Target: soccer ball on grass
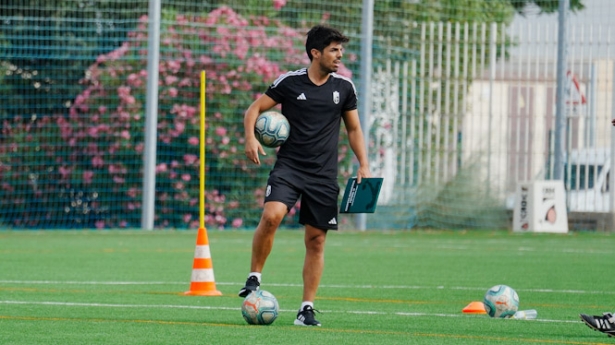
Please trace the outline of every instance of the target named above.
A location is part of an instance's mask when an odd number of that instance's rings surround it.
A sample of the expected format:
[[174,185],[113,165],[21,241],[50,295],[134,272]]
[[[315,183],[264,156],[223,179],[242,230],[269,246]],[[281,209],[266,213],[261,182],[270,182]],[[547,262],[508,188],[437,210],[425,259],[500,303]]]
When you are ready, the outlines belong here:
[[488,315],[495,318],[508,318],[513,316],[517,312],[519,305],[519,297],[515,290],[506,285],[496,285],[489,289],[485,294],[483,302]]
[[267,147],[274,148],[280,146],[288,139],[290,132],[290,125],[286,117],[280,113],[275,111],[267,111],[260,114],[257,118],[255,125],[255,135],[261,144]]
[[267,291],[263,290],[258,290],[250,293],[244,300],[242,306],[242,315],[246,322],[253,325],[270,325],[275,321],[279,313],[279,305],[277,300],[274,295]]

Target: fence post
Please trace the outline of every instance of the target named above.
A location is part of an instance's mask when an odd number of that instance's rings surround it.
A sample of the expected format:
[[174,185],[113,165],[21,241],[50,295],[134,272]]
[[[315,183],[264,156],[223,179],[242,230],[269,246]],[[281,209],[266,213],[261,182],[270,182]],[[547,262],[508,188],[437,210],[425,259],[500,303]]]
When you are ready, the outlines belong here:
[[[609,188],[608,189],[609,197],[610,227],[611,231],[615,231],[615,127],[611,126],[610,151],[609,153],[610,157],[610,171],[608,184]],[[611,108],[612,114],[611,119],[615,119],[615,62],[611,62],[613,71],[611,83],[611,93],[612,91],[611,100]],[[606,125],[609,126],[608,122]]]
[[143,194],[141,227],[145,230],[153,230],[154,226],[155,194],[155,179],[157,131],[158,89],[159,67],[160,21],[161,15],[161,0],[149,0],[148,48],[146,106],[145,142],[144,153],[143,186]]
[[566,86],[567,62],[566,16],[569,5],[569,0],[559,0],[558,42],[557,74],[556,97],[555,141],[554,160],[554,179],[559,180],[563,180],[564,176],[566,145],[565,141],[566,135],[566,114],[565,103],[566,95],[565,84]]
[[[359,112],[361,119],[361,126],[364,133],[366,155],[369,154],[369,134],[370,132],[369,123],[371,108],[371,82],[372,60],[373,30],[373,16],[374,0],[363,0],[362,17],[361,51],[360,72]],[[356,225],[359,230],[366,230],[366,215],[361,213],[356,215]]]

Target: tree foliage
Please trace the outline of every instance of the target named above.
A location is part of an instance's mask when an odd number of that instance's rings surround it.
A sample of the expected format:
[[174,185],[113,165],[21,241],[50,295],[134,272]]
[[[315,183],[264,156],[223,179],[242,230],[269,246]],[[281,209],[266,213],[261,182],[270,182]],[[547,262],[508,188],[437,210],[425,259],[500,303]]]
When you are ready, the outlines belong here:
[[[106,53],[119,47],[126,33],[137,26],[139,17],[147,13],[149,0],[120,1],[116,0],[5,0],[1,6],[0,37],[0,61],[4,62],[7,73],[0,94],[9,95],[13,102],[13,107],[0,110],[5,116],[18,114],[26,118],[46,112],[67,111],[79,89],[78,83],[86,69],[98,55]],[[514,12],[523,13],[529,7],[536,7],[547,14],[558,10],[558,0],[424,0],[413,1],[391,0],[375,1],[375,36],[400,36],[400,25],[410,32],[412,22],[429,21],[452,21],[469,22],[473,21],[505,23],[510,21]],[[348,0],[332,2],[316,10],[312,2],[277,0],[261,0],[212,0],[208,1],[163,3],[164,9],[180,13],[201,14],[206,13],[222,5],[227,5],[243,16],[256,15],[279,19],[296,29],[324,21],[341,28],[349,34],[358,36],[361,32],[360,23],[353,18],[361,18],[361,2]],[[570,10],[577,11],[583,8],[582,0],[571,0]],[[350,47],[358,47],[359,41],[355,40]],[[34,51],[31,42],[36,42]]]
[[[0,110],[0,209],[12,208],[11,224],[21,226],[49,225],[52,219],[85,227],[134,226],[139,218],[145,87],[147,0],[4,0],[0,6],[0,97],[9,101]],[[176,211],[187,208],[194,210],[197,197],[196,156],[179,152],[195,149],[197,84],[198,70],[208,69],[208,91],[219,96],[209,99],[212,118],[208,128],[208,184],[215,187],[207,194],[209,224],[217,226],[235,225],[259,206],[254,200],[262,200],[262,189],[245,190],[246,181],[264,178],[247,168],[241,150],[241,111],[282,71],[304,65],[302,47],[303,34],[310,25],[323,22],[336,26],[354,38],[360,37],[362,3],[355,0],[341,0],[315,6],[313,2],[284,0],[209,0],[163,2],[163,34],[161,45],[160,96],[157,197],[158,224],[162,226],[194,226],[195,213]],[[393,47],[400,60],[412,58],[417,46],[404,46],[405,35],[418,42],[417,22],[484,22],[509,23],[515,14],[535,8],[544,13],[557,12],[558,0],[379,0],[374,2],[375,56]],[[358,52],[360,40],[353,38],[347,50]],[[571,11],[583,9],[581,0],[571,0]],[[104,195],[100,186],[106,183],[113,193]],[[340,160],[347,159],[348,147],[342,146]],[[346,59],[354,71],[359,59]],[[245,192],[254,194],[245,201]],[[196,27],[207,27],[204,33]]]
[[[264,17],[243,18],[227,7],[221,7],[204,16],[188,16],[165,11],[165,23],[162,28],[159,91],[156,203],[156,225],[166,227],[198,227],[200,118],[199,105],[200,71],[207,71],[207,176],[212,188],[208,189],[206,222],[209,227],[241,227],[256,222],[264,194],[261,183],[251,186],[248,181],[263,181],[266,169],[249,169],[243,155],[243,111],[283,71],[306,65],[302,35],[278,22]],[[80,90],[66,112],[28,119],[19,116],[3,119],[1,133],[11,144],[0,146],[0,173],[1,189],[0,208],[13,211],[11,218],[4,221],[16,226],[53,226],[50,221],[67,221],[77,227],[137,227],[140,218],[142,191],[142,157],[144,149],[144,107],[147,79],[147,17],[142,17],[137,28],[129,32],[119,48],[98,56],[79,83]],[[261,160],[264,165],[271,165],[275,157],[272,153]]]

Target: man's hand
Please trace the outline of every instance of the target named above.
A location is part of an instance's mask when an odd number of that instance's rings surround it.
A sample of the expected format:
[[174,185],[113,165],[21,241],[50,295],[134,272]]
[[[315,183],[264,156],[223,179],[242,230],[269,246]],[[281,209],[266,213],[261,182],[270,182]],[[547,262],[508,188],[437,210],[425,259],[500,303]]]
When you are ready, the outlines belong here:
[[245,147],[245,154],[247,158],[255,164],[260,165],[259,153],[265,156],[266,154],[262,146],[258,140],[254,136],[246,140]]
[[362,179],[363,178],[367,178],[371,177],[371,173],[368,166],[360,166],[357,172],[357,183],[360,184]]

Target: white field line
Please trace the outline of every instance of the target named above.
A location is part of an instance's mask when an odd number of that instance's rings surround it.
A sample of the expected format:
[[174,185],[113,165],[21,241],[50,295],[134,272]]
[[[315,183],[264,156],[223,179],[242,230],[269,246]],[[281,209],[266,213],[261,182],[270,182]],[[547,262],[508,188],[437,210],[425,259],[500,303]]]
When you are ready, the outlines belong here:
[[[189,285],[189,282],[139,281],[63,281],[41,280],[0,280],[0,284],[39,285]],[[318,288],[345,289],[389,289],[412,290],[424,289],[453,290],[486,291],[489,287],[440,286],[423,286],[401,285],[349,285],[327,284],[322,284]],[[602,290],[598,291],[592,290],[571,290],[565,289],[561,290],[553,289],[521,289],[517,288],[516,291],[521,292],[551,293],[574,294],[596,294],[615,295],[615,290],[610,290],[606,291]],[[303,284],[283,283],[267,283],[268,286],[281,287],[294,287],[301,288]],[[242,282],[216,282],[217,285],[241,286]]]
[[[134,304],[116,304],[94,303],[63,302],[49,301],[22,301],[0,300],[0,305],[33,305],[50,306],[73,307],[104,308],[127,308],[150,309],[182,309],[238,311],[242,308],[233,307],[211,306],[170,305],[156,305]],[[392,315],[406,317],[471,317],[470,315],[458,314],[426,313],[394,312],[370,311],[348,310],[344,311],[334,310],[322,310],[323,313],[340,313],[349,314],[372,315]],[[570,320],[534,319],[536,320],[523,320],[528,321],[560,323],[578,323],[581,321]],[[288,310],[281,310],[283,312],[296,312],[296,309]]]

